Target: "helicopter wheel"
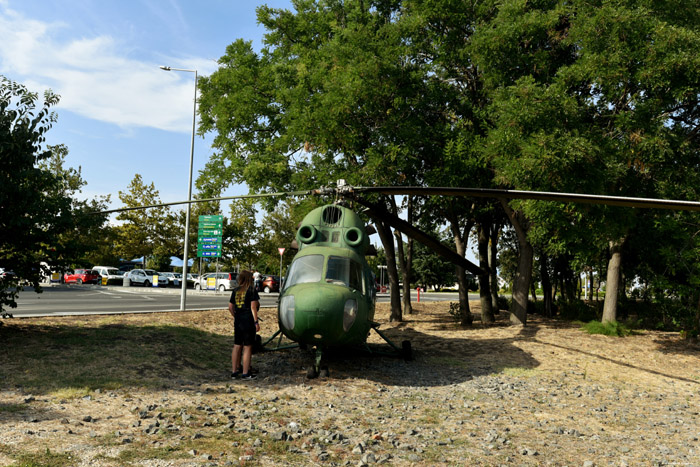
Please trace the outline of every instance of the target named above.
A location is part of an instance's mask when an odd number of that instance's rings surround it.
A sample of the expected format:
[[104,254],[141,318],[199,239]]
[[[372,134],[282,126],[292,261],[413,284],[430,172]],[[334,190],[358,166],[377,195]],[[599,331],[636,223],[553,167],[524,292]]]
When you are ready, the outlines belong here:
[[307,379],[313,379],[317,377],[318,375],[318,373],[314,367],[309,367],[307,370],[306,375]]
[[407,340],[403,340],[405,341],[402,341],[402,355],[404,359],[404,360],[409,361],[413,359],[411,344],[411,342]]

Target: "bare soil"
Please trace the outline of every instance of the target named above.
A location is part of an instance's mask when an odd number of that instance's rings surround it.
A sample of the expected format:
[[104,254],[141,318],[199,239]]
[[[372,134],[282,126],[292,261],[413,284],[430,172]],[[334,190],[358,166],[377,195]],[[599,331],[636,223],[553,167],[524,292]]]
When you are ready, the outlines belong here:
[[[380,462],[395,465],[432,465],[440,463],[487,465],[700,465],[700,348],[697,343],[680,339],[677,333],[641,331],[624,339],[587,334],[573,323],[530,316],[527,327],[510,326],[506,312],[500,312],[496,325],[461,329],[449,316],[447,303],[420,303],[399,323],[390,323],[388,306],[379,304],[376,315],[383,331],[397,344],[409,339],[414,352],[413,362],[346,349],[326,355],[331,377],[308,380],[305,373],[312,360],[311,352],[292,349],[254,355],[254,365],[261,373],[256,381],[231,380],[228,353],[212,353],[221,364],[209,369],[198,360],[170,359],[168,346],[148,363],[133,369],[128,362],[112,361],[115,372],[140,375],[141,386],[125,376],[121,384],[90,384],[82,388],[57,388],[42,384],[17,386],[10,377],[0,383],[0,465],[242,465],[368,465]],[[148,327],[140,339],[151,342],[163,339],[162,327],[195,329],[211,339],[227,339],[232,333],[232,318],[224,311],[10,320],[0,330],[22,332],[31,347],[37,328]],[[273,333],[276,321],[275,309],[262,309],[263,336]],[[368,340],[373,351],[390,349],[374,332]],[[193,334],[185,345],[200,353],[206,341]],[[22,370],[6,359],[0,367],[7,376]],[[134,350],[147,342],[128,342]],[[478,302],[471,309],[478,317]]]

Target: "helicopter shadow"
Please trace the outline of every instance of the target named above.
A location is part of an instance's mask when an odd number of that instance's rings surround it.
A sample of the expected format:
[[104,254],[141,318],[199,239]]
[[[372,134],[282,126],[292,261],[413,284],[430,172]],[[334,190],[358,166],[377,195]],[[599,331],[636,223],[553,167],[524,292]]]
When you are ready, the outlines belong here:
[[[411,341],[413,360],[405,360],[388,344],[373,338],[366,347],[347,347],[324,350],[322,366],[328,366],[331,380],[364,380],[387,386],[422,386],[433,387],[459,384],[480,376],[500,373],[507,368],[515,368],[525,370],[535,368],[541,364],[533,356],[514,345],[522,336],[476,340],[465,337],[446,337],[413,329],[408,325],[400,325],[384,332],[397,347],[405,340]],[[272,378],[277,385],[285,380],[293,380],[296,385],[299,379],[314,362],[314,350],[288,349],[283,351],[266,353],[254,359],[262,366],[261,371],[269,375],[276,375]]]

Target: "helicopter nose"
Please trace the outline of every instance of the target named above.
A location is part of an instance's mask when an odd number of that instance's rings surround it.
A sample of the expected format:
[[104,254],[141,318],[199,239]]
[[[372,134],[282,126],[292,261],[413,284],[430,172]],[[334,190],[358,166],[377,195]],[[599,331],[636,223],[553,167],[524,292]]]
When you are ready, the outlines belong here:
[[[294,338],[303,342],[317,344],[333,344],[342,341],[342,335],[352,323],[348,324],[348,320],[354,321],[357,309],[356,301],[349,296],[349,291],[342,287],[316,284],[314,287],[300,286],[290,289],[280,301],[280,319],[285,328],[292,333]],[[348,305],[347,301],[354,302]]]

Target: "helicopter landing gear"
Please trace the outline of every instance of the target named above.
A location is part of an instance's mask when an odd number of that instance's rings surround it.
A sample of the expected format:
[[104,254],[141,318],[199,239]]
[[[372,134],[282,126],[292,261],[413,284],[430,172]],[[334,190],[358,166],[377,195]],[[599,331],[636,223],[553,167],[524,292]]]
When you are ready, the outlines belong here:
[[402,341],[400,348],[395,344],[382,332],[378,329],[379,325],[378,323],[373,323],[372,329],[395,351],[393,352],[371,352],[376,354],[381,355],[391,356],[403,358],[405,361],[409,361],[413,360],[413,356],[411,342],[407,340]]
[[312,379],[318,377],[325,378],[329,377],[329,370],[327,366],[321,366],[322,353],[322,349],[316,347],[314,366],[307,369],[307,379]]

